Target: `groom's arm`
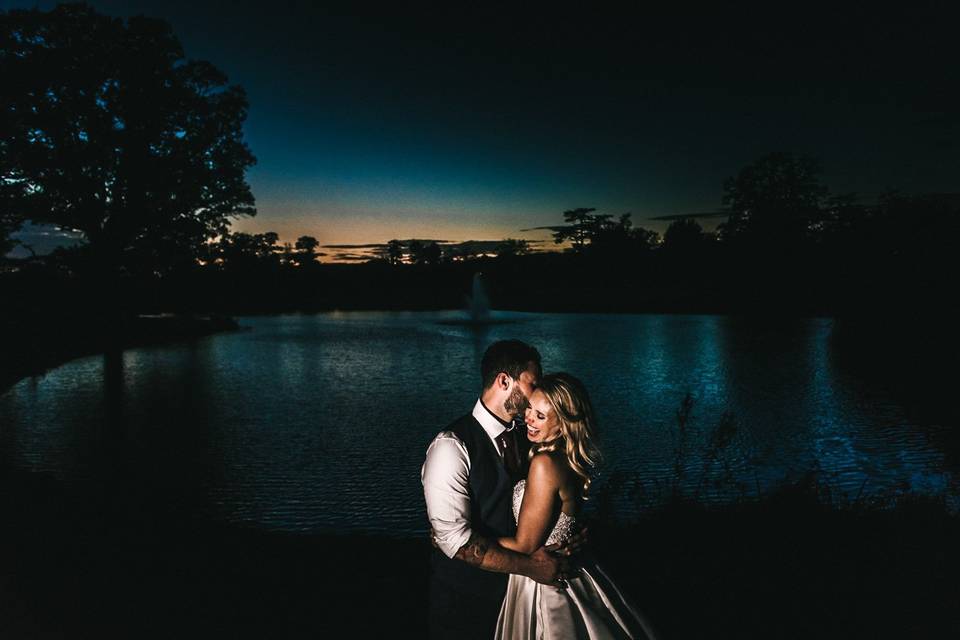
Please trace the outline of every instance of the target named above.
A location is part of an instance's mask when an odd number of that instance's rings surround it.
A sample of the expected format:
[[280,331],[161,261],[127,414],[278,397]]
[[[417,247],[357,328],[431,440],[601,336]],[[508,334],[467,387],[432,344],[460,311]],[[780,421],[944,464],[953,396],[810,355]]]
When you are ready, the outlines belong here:
[[495,542],[473,533],[468,542],[459,549],[453,557],[477,568],[493,572],[524,575],[538,582],[545,584],[559,585],[559,579],[565,561],[552,555],[542,548],[528,555],[519,553],[503,548]]
[[492,572],[521,574],[543,583],[555,583],[562,561],[543,550],[527,555],[504,549],[495,542],[473,532],[470,521],[469,473],[470,469],[469,456],[463,443],[452,432],[443,432],[436,437],[428,449],[421,476],[433,543],[448,557],[460,560],[478,568]]
[[453,557],[461,547],[467,544],[471,537],[469,481],[470,465],[468,452],[462,442],[452,432],[442,432],[432,442],[428,448],[421,476],[428,518],[430,522],[432,543],[448,557]]

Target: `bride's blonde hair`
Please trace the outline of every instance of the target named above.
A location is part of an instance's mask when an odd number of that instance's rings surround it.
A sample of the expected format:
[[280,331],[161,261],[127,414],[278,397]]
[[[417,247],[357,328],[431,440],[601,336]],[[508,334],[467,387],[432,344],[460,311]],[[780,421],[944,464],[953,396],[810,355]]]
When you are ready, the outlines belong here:
[[542,391],[550,404],[558,420],[560,428],[559,435],[548,442],[533,444],[530,449],[531,458],[535,453],[556,451],[563,447],[569,466],[583,481],[583,495],[585,499],[591,483],[590,470],[596,466],[600,458],[600,454],[596,444],[597,437],[592,405],[584,385],[572,375],[560,372],[543,376],[537,386],[537,390]]

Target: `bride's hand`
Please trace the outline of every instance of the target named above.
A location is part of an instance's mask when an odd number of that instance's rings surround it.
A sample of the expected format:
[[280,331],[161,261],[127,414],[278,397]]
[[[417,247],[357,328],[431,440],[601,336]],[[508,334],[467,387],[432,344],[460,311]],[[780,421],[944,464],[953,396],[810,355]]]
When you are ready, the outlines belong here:
[[569,557],[578,553],[585,547],[589,540],[588,531],[588,527],[583,527],[577,530],[566,542],[549,545],[545,547],[546,551],[565,557]]

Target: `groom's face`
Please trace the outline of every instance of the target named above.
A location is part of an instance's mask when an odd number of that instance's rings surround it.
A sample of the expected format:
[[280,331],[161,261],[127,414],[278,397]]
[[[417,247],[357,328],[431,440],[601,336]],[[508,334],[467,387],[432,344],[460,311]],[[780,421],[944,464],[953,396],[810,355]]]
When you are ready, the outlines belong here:
[[521,418],[522,419],[529,404],[529,399],[536,388],[538,381],[538,371],[536,365],[532,364],[529,368],[520,374],[520,377],[514,380],[513,388],[510,395],[504,402],[504,410],[512,416]]

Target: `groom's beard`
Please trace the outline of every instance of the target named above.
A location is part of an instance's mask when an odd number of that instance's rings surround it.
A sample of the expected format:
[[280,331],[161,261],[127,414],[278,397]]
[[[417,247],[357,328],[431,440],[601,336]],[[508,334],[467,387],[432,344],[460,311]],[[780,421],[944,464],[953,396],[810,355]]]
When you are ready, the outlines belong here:
[[510,396],[504,401],[504,411],[512,417],[522,417],[529,406],[529,401],[519,388],[515,386]]

